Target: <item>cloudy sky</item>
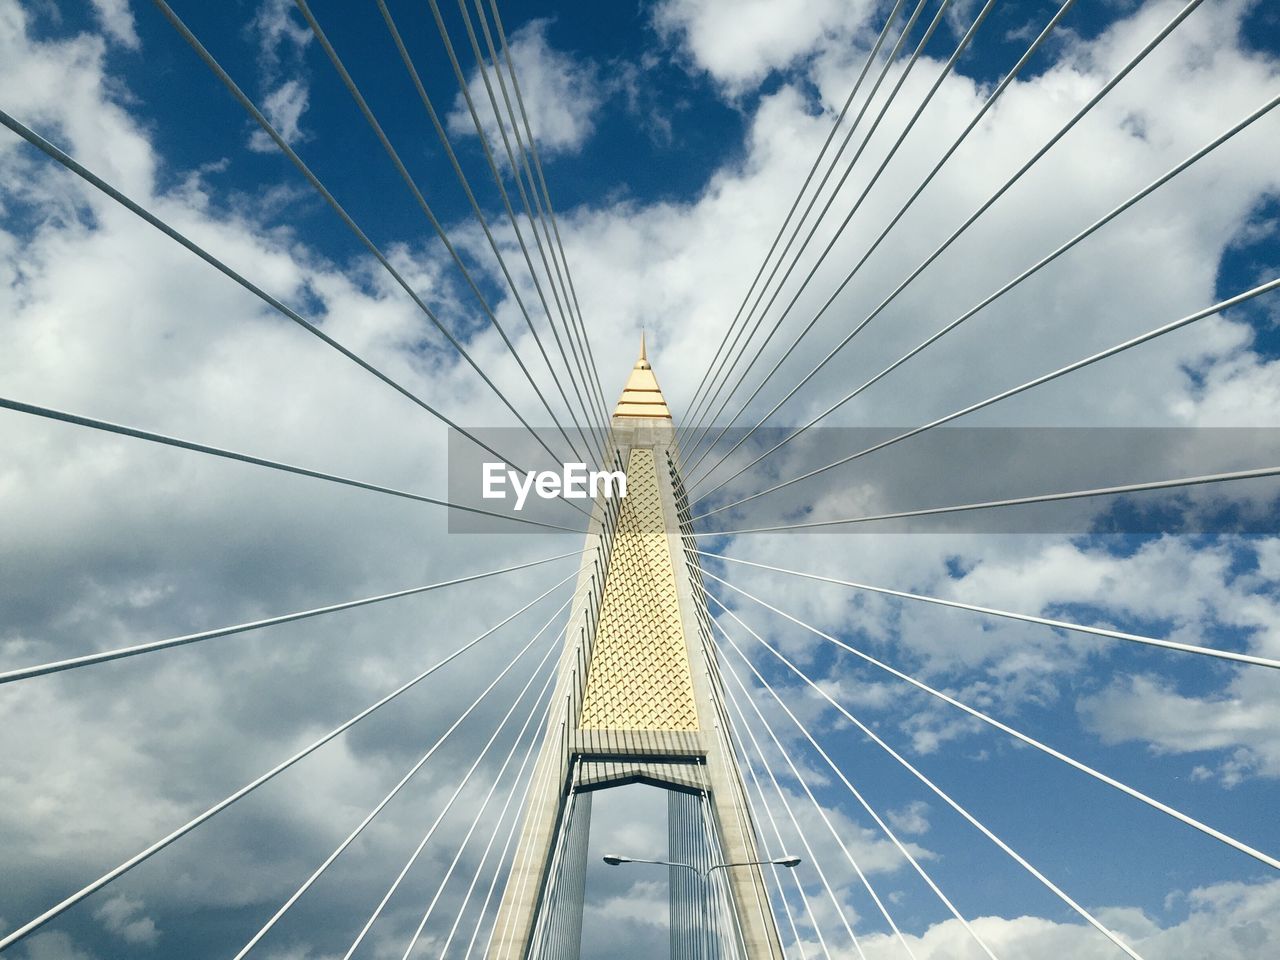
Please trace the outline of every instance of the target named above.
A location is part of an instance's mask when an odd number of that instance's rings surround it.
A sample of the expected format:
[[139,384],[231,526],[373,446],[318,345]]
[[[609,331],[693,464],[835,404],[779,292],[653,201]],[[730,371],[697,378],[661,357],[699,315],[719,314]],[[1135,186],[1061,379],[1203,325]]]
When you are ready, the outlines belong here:
[[[419,940],[418,956],[438,956],[492,834],[497,836],[448,955],[463,956],[528,771],[521,766],[577,561],[573,556],[496,578],[4,686],[0,699],[0,932],[17,928],[545,594],[473,650],[5,953],[26,960],[234,956],[508,664],[514,664],[397,797],[252,952],[276,960],[341,958],[491,736],[494,742],[357,954],[401,957],[495,779],[498,786]],[[311,8],[476,284],[482,307],[294,4],[281,0],[171,5],[498,389],[491,390],[150,3],[0,0],[0,107],[464,428],[518,427],[500,392],[536,426],[551,426],[517,354],[559,418],[569,420],[521,307],[547,339],[545,319],[428,3],[387,2],[521,294],[512,295],[375,5],[316,0]],[[613,400],[633,362],[640,334],[680,420],[891,10],[868,0],[648,0],[623,4],[503,4],[503,15],[606,399]],[[441,508],[0,410],[0,672],[427,584],[577,551],[577,534],[453,535]],[[437,419],[6,130],[0,136],[0,396],[431,496],[446,494],[448,431]],[[863,735],[752,638],[753,629],[1147,960],[1274,957],[1280,950],[1280,882],[1272,869],[962,714],[713,580],[722,625],[1000,958],[1113,957],[1121,952]],[[998,0],[873,186],[859,199],[981,7],[954,0],[890,103],[911,53],[940,8],[927,0],[814,209],[833,203],[759,329],[759,359],[716,420],[727,425],[794,341],[796,345],[734,423],[750,428],[1052,137],[1183,7],[1167,0],[1080,0],[803,339],[799,336],[1059,7],[1039,0]],[[793,616],[1256,848],[1280,851],[1280,677],[1274,671],[1000,620],[712,560],[708,570]],[[1268,113],[841,409],[816,431],[733,479],[694,511],[723,505],[891,436],[1280,277],[1280,115]],[[708,532],[1275,465],[1280,411],[1280,302],[1273,293],[966,417],[963,427],[1020,428],[900,446],[702,522]],[[1280,658],[1280,557],[1274,481],[1247,481],[1179,498],[1042,513],[1017,524],[702,539],[709,552],[906,591]],[[769,420],[769,441],[734,454],[743,465],[1280,94],[1280,14],[1264,0],[1207,0]],[[790,805],[859,943],[851,943],[809,857],[788,889],[801,943],[788,955],[835,957],[979,958],[981,952],[734,653],[725,653],[783,745],[780,750],[729,677],[763,753],[761,827],[768,850],[799,850]],[[653,957],[666,943],[664,877],[591,866],[583,955]],[[591,850],[663,854],[665,803],[648,787],[597,796]],[[439,5],[485,131],[497,134],[461,14]],[[904,934],[896,939],[821,817],[825,814]],[[821,815],[783,759],[784,749],[823,808]],[[883,49],[917,7],[906,0]]]

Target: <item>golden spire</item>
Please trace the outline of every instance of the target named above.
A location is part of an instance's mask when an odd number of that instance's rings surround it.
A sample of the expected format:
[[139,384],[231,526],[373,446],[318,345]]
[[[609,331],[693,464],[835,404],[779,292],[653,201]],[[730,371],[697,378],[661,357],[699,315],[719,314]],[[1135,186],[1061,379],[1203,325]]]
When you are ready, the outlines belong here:
[[671,419],[671,415],[648,360],[644,334],[642,330],[640,354],[629,377],[613,414],[614,417]]

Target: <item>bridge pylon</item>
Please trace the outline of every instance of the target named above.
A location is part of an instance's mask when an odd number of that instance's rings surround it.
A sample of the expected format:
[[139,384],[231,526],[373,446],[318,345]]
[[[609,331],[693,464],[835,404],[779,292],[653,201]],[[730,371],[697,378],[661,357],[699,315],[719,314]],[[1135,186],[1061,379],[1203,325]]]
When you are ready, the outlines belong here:
[[640,781],[668,790],[669,848],[664,859],[690,864],[697,869],[671,868],[671,954],[674,960],[780,960],[784,957],[759,866],[734,866],[705,873],[712,865],[747,864],[762,860],[739,766],[729,739],[723,687],[711,646],[697,558],[680,535],[690,516],[678,462],[674,423],[641,341],[640,353],[612,417],[609,449],[628,480],[625,499],[597,501],[560,664],[556,695],[534,771],[518,844],[496,918],[488,960],[563,960],[580,957],[585,872],[592,794],[603,789]]

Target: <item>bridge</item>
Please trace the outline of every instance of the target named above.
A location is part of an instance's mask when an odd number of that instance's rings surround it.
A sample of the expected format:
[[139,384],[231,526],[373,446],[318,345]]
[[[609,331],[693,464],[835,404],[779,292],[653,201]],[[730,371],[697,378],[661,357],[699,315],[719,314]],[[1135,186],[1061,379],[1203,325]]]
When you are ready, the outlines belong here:
[[[373,3],[394,71],[447,162],[466,221],[437,213],[445,183],[424,183],[355,71],[335,12],[297,0],[292,22],[328,65],[369,141],[431,232],[433,257],[455,274],[476,329],[450,320],[451,295],[343,204],[272,107],[253,97],[193,25],[210,14],[153,0],[175,55],[246,116],[260,145],[286,159],[309,199],[349,235],[369,273],[436,341],[393,368],[360,328],[311,316],[306,290],[292,293],[170,204],[156,204],[64,146],[65,132],[0,102],[0,120],[41,180],[54,174],[164,242],[394,401],[394,411],[450,434],[450,475],[435,488],[156,428],[5,392],[5,426],[100,440],[263,477],[304,502],[312,489],[431,514],[440,524],[421,550],[460,558],[445,579],[289,608],[178,632],[158,630],[88,647],[27,641],[13,612],[0,687],[36,729],[96,673],[127,703],[131,669],[221,649],[217,681],[235,684],[240,671],[275,671],[279,701],[319,711],[277,756],[184,756],[181,768],[233,766],[235,786],[148,815],[146,844],[80,844],[85,825],[60,823],[67,836],[6,836],[6,847],[53,848],[56,870],[6,872],[0,895],[0,955],[83,957],[55,937],[97,922],[123,937],[120,956],[337,957],[580,958],[635,904],[640,883],[660,905],[672,959],[1131,957],[1135,960],[1204,956],[1144,914],[1115,907],[1121,889],[1146,882],[1141,902],[1257,898],[1279,883],[1274,783],[1206,801],[1194,785],[1218,778],[1231,789],[1262,762],[1243,748],[1221,767],[1166,777],[1049,723],[1054,656],[1093,668],[1080,712],[1101,709],[1111,671],[1127,671],[1130,694],[1195,711],[1211,700],[1270,723],[1280,651],[1262,608],[1275,594],[1262,557],[1224,577],[1243,631],[1202,637],[1169,614],[1135,617],[1096,601],[1023,608],[1003,600],[1016,571],[952,581],[993,591],[927,590],[849,572],[846,543],[875,571],[881,533],[978,540],[1041,533],[1133,537],[1113,554],[1127,560],[1159,538],[1185,537],[1187,564],[1222,560],[1213,539],[1273,534],[1280,447],[1268,431],[1160,434],[983,429],[981,414],[1020,396],[1106,382],[1108,364],[1273,302],[1280,279],[1264,277],[1148,328],[1043,364],[1011,384],[974,378],[965,403],[903,424],[846,420],[867,395],[1007,296],[1012,297],[1233,146],[1275,132],[1280,91],[1217,118],[1202,143],[1051,245],[999,269],[1006,279],[911,342],[885,331],[891,352],[865,372],[858,353],[953,247],[962,247],[1057,147],[1215,4],[1160,2],[1154,24],[1060,123],[1053,117],[977,206],[900,263],[883,299],[841,299],[933,186],[982,135],[1030,65],[1074,26],[1075,0],[1053,6],[935,155],[911,136],[1002,4],[884,3],[844,99],[736,306],[725,303],[696,380],[668,394],[658,380],[665,335],[635,330],[630,370],[614,370],[575,282],[570,225],[557,214],[529,100],[497,0],[406,6]],[[358,616],[438,600],[393,658],[364,664],[343,644],[322,647],[339,676],[327,690],[295,689],[277,635],[305,645],[310,628],[346,632]],[[255,853],[225,851],[238,878],[213,909],[190,880],[223,856],[211,833],[232,816],[262,817],[270,792],[291,782],[289,830],[263,832]],[[574,465],[606,480],[578,500],[528,479],[517,500],[482,493],[481,462],[522,475]],[[168,948],[140,918],[140,891],[173,890],[193,927],[220,938]],[[1248,906],[1205,936],[1231,958],[1270,956],[1269,908]],[[1026,685],[947,673],[951,646],[988,640],[1016,649],[1001,665]],[[436,352],[501,419],[491,426],[434,384]],[[0,782],[39,798],[94,757],[49,757],[43,780]],[[662,836],[616,823],[641,815],[609,799],[659,796]],[[344,798],[316,854],[309,800],[330,792]],[[441,43],[429,65],[458,89],[449,114],[417,46],[427,30]],[[347,757],[381,747],[386,749],[354,801]],[[219,726],[195,700],[174,705],[168,723]],[[593,884],[626,882],[625,893],[590,915]],[[886,199],[875,188],[905,165],[915,187]],[[1237,743],[1206,711],[1204,751]],[[990,481],[1016,468],[1041,486],[1009,491]],[[1113,724],[1097,737],[1105,747],[1137,739]],[[349,712],[346,685],[380,692]],[[935,495],[928,503],[884,500],[895,489]],[[372,875],[362,850],[393,851]],[[461,121],[483,156],[458,149]],[[254,879],[265,862],[288,889]],[[441,629],[453,613],[476,630]],[[1187,506],[1211,506],[1188,528]],[[924,843],[947,831],[946,854]],[[900,723],[881,710],[906,703]]]

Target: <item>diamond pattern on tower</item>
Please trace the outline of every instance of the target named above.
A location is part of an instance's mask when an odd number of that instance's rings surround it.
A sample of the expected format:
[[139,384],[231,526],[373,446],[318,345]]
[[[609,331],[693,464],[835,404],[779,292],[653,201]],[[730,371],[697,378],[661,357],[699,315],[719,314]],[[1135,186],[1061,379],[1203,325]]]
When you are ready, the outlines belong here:
[[632,449],[627,470],[627,488],[605,586],[580,723],[582,729],[696,731],[698,724],[690,671],[653,452],[647,449]]

